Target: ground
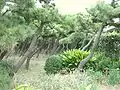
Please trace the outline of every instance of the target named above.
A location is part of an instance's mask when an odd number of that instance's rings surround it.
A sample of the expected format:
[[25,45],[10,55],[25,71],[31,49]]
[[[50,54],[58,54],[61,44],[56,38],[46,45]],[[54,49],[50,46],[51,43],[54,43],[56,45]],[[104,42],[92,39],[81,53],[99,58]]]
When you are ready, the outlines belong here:
[[24,67],[20,69],[18,73],[15,76],[17,84],[18,83],[22,83],[26,84],[25,83],[29,84],[35,88],[35,90],[85,90],[80,87],[86,87],[92,83],[96,87],[98,88],[94,89],[89,89],[92,90],[120,90],[119,87],[119,85],[112,87],[114,86],[104,85],[100,85],[96,83],[93,83],[92,80],[85,74],[81,74],[76,72],[72,74],[64,75],[57,74],[55,75],[46,75],[45,71],[44,70],[45,58],[43,57],[47,57],[42,55],[37,59],[36,58],[32,60],[31,59],[30,70],[28,70],[28,71],[24,69]]

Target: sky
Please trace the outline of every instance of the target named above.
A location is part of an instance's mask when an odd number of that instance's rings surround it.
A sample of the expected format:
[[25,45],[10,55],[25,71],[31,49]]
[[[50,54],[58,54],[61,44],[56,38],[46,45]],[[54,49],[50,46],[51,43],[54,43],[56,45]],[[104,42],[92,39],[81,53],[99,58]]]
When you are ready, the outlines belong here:
[[[56,5],[59,10],[62,14],[71,14],[79,12],[85,12],[86,11],[85,8],[89,8],[91,6],[96,4],[98,2],[103,0],[55,0]],[[109,0],[109,1],[110,1],[111,0]]]
[[[80,12],[84,12],[85,13],[86,12],[85,8],[89,8],[97,3],[101,1],[104,1],[108,3],[112,1],[110,0],[52,0],[55,2],[56,6],[62,14],[74,14]],[[37,0],[37,3],[36,3],[38,7],[42,7],[38,4],[40,2]]]
[[[96,4],[97,3],[101,1],[104,1],[102,0],[54,0],[56,5],[56,6],[61,14],[74,14],[80,12],[86,13],[85,7],[86,8],[92,7],[91,6]],[[36,1],[36,7],[40,7],[38,8],[42,7],[42,3],[41,5],[38,0],[34,0]],[[5,10],[10,8],[7,6],[5,6],[2,11],[2,12],[7,11]],[[107,3],[110,2],[112,1],[110,0],[103,0],[106,1]]]

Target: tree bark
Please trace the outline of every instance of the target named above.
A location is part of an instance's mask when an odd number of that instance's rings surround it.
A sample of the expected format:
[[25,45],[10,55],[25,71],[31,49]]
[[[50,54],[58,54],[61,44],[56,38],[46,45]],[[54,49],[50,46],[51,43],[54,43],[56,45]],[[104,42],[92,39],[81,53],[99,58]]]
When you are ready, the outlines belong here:
[[34,54],[40,49],[35,50],[37,51],[32,52],[30,56],[28,56],[25,66],[27,70],[29,69],[30,61],[30,59],[34,56],[32,55],[36,55]]
[[61,53],[63,51],[65,47],[65,46],[63,42],[62,47],[60,51]]
[[82,71],[83,71],[83,68],[86,63],[93,57],[94,53],[95,49],[96,50],[98,43],[99,45],[100,38],[104,28],[104,27],[107,25],[103,23],[100,30],[98,31],[96,36],[94,40],[93,46],[90,53],[86,58],[81,61],[78,67],[79,70]]
[[25,49],[28,49],[29,45],[27,48],[27,43],[25,41],[22,45],[20,52],[20,56],[24,56],[24,55],[27,50]]
[[51,45],[52,40],[48,40],[48,44],[46,49],[45,50],[45,54],[47,54]]
[[22,65],[29,56],[34,52],[36,48],[35,48],[37,40],[38,37],[35,35],[34,35],[31,43],[28,49],[24,55],[24,56],[20,58],[19,62],[15,65],[15,72],[17,72]]
[[90,46],[93,41],[95,37],[95,35],[88,43],[88,44],[84,46],[81,50],[84,51]]
[[[96,35],[94,35],[90,41],[89,41],[87,45],[86,45],[80,50],[84,51],[90,46],[94,39]],[[120,30],[119,28],[113,28],[106,31],[101,32],[103,33],[111,32],[115,30]]]
[[6,50],[2,51],[0,53],[0,61],[3,60],[4,56],[6,55],[8,51]]
[[58,53],[60,49],[61,48],[59,44],[58,45],[58,46],[56,50],[55,49],[55,53]]
[[42,48],[44,45],[44,41],[41,41],[40,43],[40,47],[39,44],[37,47],[39,48],[37,52],[35,53],[37,53],[36,58],[38,58],[40,53],[41,53]]
[[54,43],[53,46],[53,47],[50,54],[53,55],[51,54],[55,54],[55,52],[59,44],[59,39],[57,38]]
[[87,38],[87,34],[86,33],[84,40],[83,38],[82,44],[80,48],[81,50],[83,48],[86,43]]
[[[37,43],[38,39],[40,37],[40,33],[39,32],[42,32],[43,26],[44,26],[44,22],[41,22],[41,25],[38,27],[38,30],[35,32],[35,34],[33,35],[33,38],[32,40],[31,43],[27,51],[25,52],[24,56],[20,58],[19,62],[14,66],[15,67],[15,70],[14,70],[15,74],[18,71],[27,58],[37,49],[37,46],[36,43]],[[41,30],[41,31],[40,31]],[[38,32],[39,31],[39,32]],[[29,62],[30,62],[30,61]]]

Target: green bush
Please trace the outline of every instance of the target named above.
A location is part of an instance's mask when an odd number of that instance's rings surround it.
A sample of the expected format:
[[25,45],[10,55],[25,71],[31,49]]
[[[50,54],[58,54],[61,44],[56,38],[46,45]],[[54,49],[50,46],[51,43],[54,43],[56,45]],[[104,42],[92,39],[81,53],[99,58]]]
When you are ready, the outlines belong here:
[[120,42],[120,33],[119,33],[115,31],[113,32],[112,32],[104,34],[103,35],[101,39],[100,46],[100,50],[104,52],[105,52],[105,54],[106,56],[111,58],[114,59],[119,59],[120,57],[120,44],[119,46]]
[[75,49],[71,50],[65,51],[59,55],[62,57],[64,67],[71,69],[70,70],[74,69],[73,70],[78,67],[78,65],[80,62],[82,60],[86,57],[88,56],[89,52],[85,51],[82,51],[78,49]]
[[96,53],[94,57],[89,61],[90,62],[86,64],[87,69],[88,68],[91,68],[96,71],[102,71],[102,72],[106,70],[110,71],[108,70],[113,69],[115,69],[120,68],[120,60],[112,59],[108,57],[106,57],[104,53],[99,53],[101,52],[97,53]]
[[9,88],[13,87],[11,85],[12,77],[9,75],[12,73],[12,69],[10,63],[9,63],[6,61],[0,61],[0,90],[12,90]]
[[58,55],[52,55],[54,56],[50,56],[46,61],[44,68],[47,74],[55,74],[56,73],[63,68],[63,67],[62,63],[63,65],[62,58]]
[[54,55],[49,57],[46,61],[44,69],[45,69],[46,73],[52,74],[53,73],[54,74],[58,72],[64,73],[62,72],[66,73],[71,71],[78,67],[78,65],[80,62],[82,60],[90,53],[85,51],[81,51],[78,49],[73,49],[75,50],[70,50],[62,52],[60,55]]

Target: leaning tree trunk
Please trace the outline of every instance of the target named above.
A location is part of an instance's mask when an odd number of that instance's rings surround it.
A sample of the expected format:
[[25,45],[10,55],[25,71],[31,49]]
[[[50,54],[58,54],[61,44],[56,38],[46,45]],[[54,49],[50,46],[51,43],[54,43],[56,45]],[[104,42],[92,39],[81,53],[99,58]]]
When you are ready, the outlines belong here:
[[0,61],[3,60],[4,56],[6,55],[8,51],[6,50],[2,51],[0,53]]
[[46,49],[45,50],[45,54],[48,54],[49,49],[52,41],[50,40],[48,40],[48,44]]
[[36,47],[35,48],[37,40],[37,36],[35,34],[35,37],[34,35],[31,43],[28,49],[24,55],[24,56],[20,58],[20,60],[15,66],[15,72],[17,72],[22,65],[29,56],[31,56],[34,51],[35,51]]
[[55,53],[58,53],[61,47],[59,43],[58,46],[55,51]]
[[32,52],[30,56],[28,56],[25,66],[28,71],[29,68],[30,60],[35,54],[39,49],[36,49],[33,53]]
[[83,49],[80,50],[84,51],[90,46],[93,41],[95,36],[91,37],[93,38],[88,42],[88,44],[81,48]]
[[15,53],[15,47],[17,44],[18,43],[13,43],[15,44],[12,44],[8,47],[7,52],[3,58],[3,59],[7,59],[10,55]]
[[98,43],[99,45],[100,38],[104,28],[106,25],[104,24],[102,24],[101,29],[98,31],[96,36],[94,40],[93,46],[91,50],[91,52],[86,58],[81,61],[78,67],[79,70],[82,71],[83,71],[83,68],[86,63],[93,57],[94,53],[95,49],[96,50]]
[[[43,41],[39,42],[39,43],[37,47],[39,48],[36,53],[36,55],[37,53],[36,58],[38,58],[41,52],[41,50],[44,45],[44,41]],[[40,43],[40,47],[39,45]]]
[[80,48],[81,50],[83,48],[86,43],[87,38],[87,34],[86,34],[84,39],[83,40],[82,44]]
[[[26,42],[28,41],[24,42],[20,51],[20,57],[23,56],[24,56],[25,52],[26,51],[28,51],[25,49],[29,49],[27,47],[27,43]],[[29,48],[29,45],[28,46]]]
[[[88,46],[89,48],[92,43],[96,35],[94,35],[91,40],[86,44],[88,45],[86,45],[80,50],[85,51],[87,48],[88,50]],[[101,33],[112,32],[114,30],[118,29],[119,30],[118,28],[113,28],[106,31],[104,31]]]
[[[14,66],[15,68],[14,72],[16,73],[20,68],[27,58],[33,54],[37,48],[36,43],[40,35],[39,32],[36,31],[34,36],[33,37],[33,38],[30,45],[28,49],[25,53],[23,57],[21,57],[19,62]],[[38,27],[38,30],[41,30],[41,32],[44,25],[44,23],[42,21],[40,27]],[[30,64],[30,61],[29,62]]]
[[56,53],[56,50],[59,44],[59,39],[57,38],[54,43],[53,46],[52,50],[51,51],[51,55]]

